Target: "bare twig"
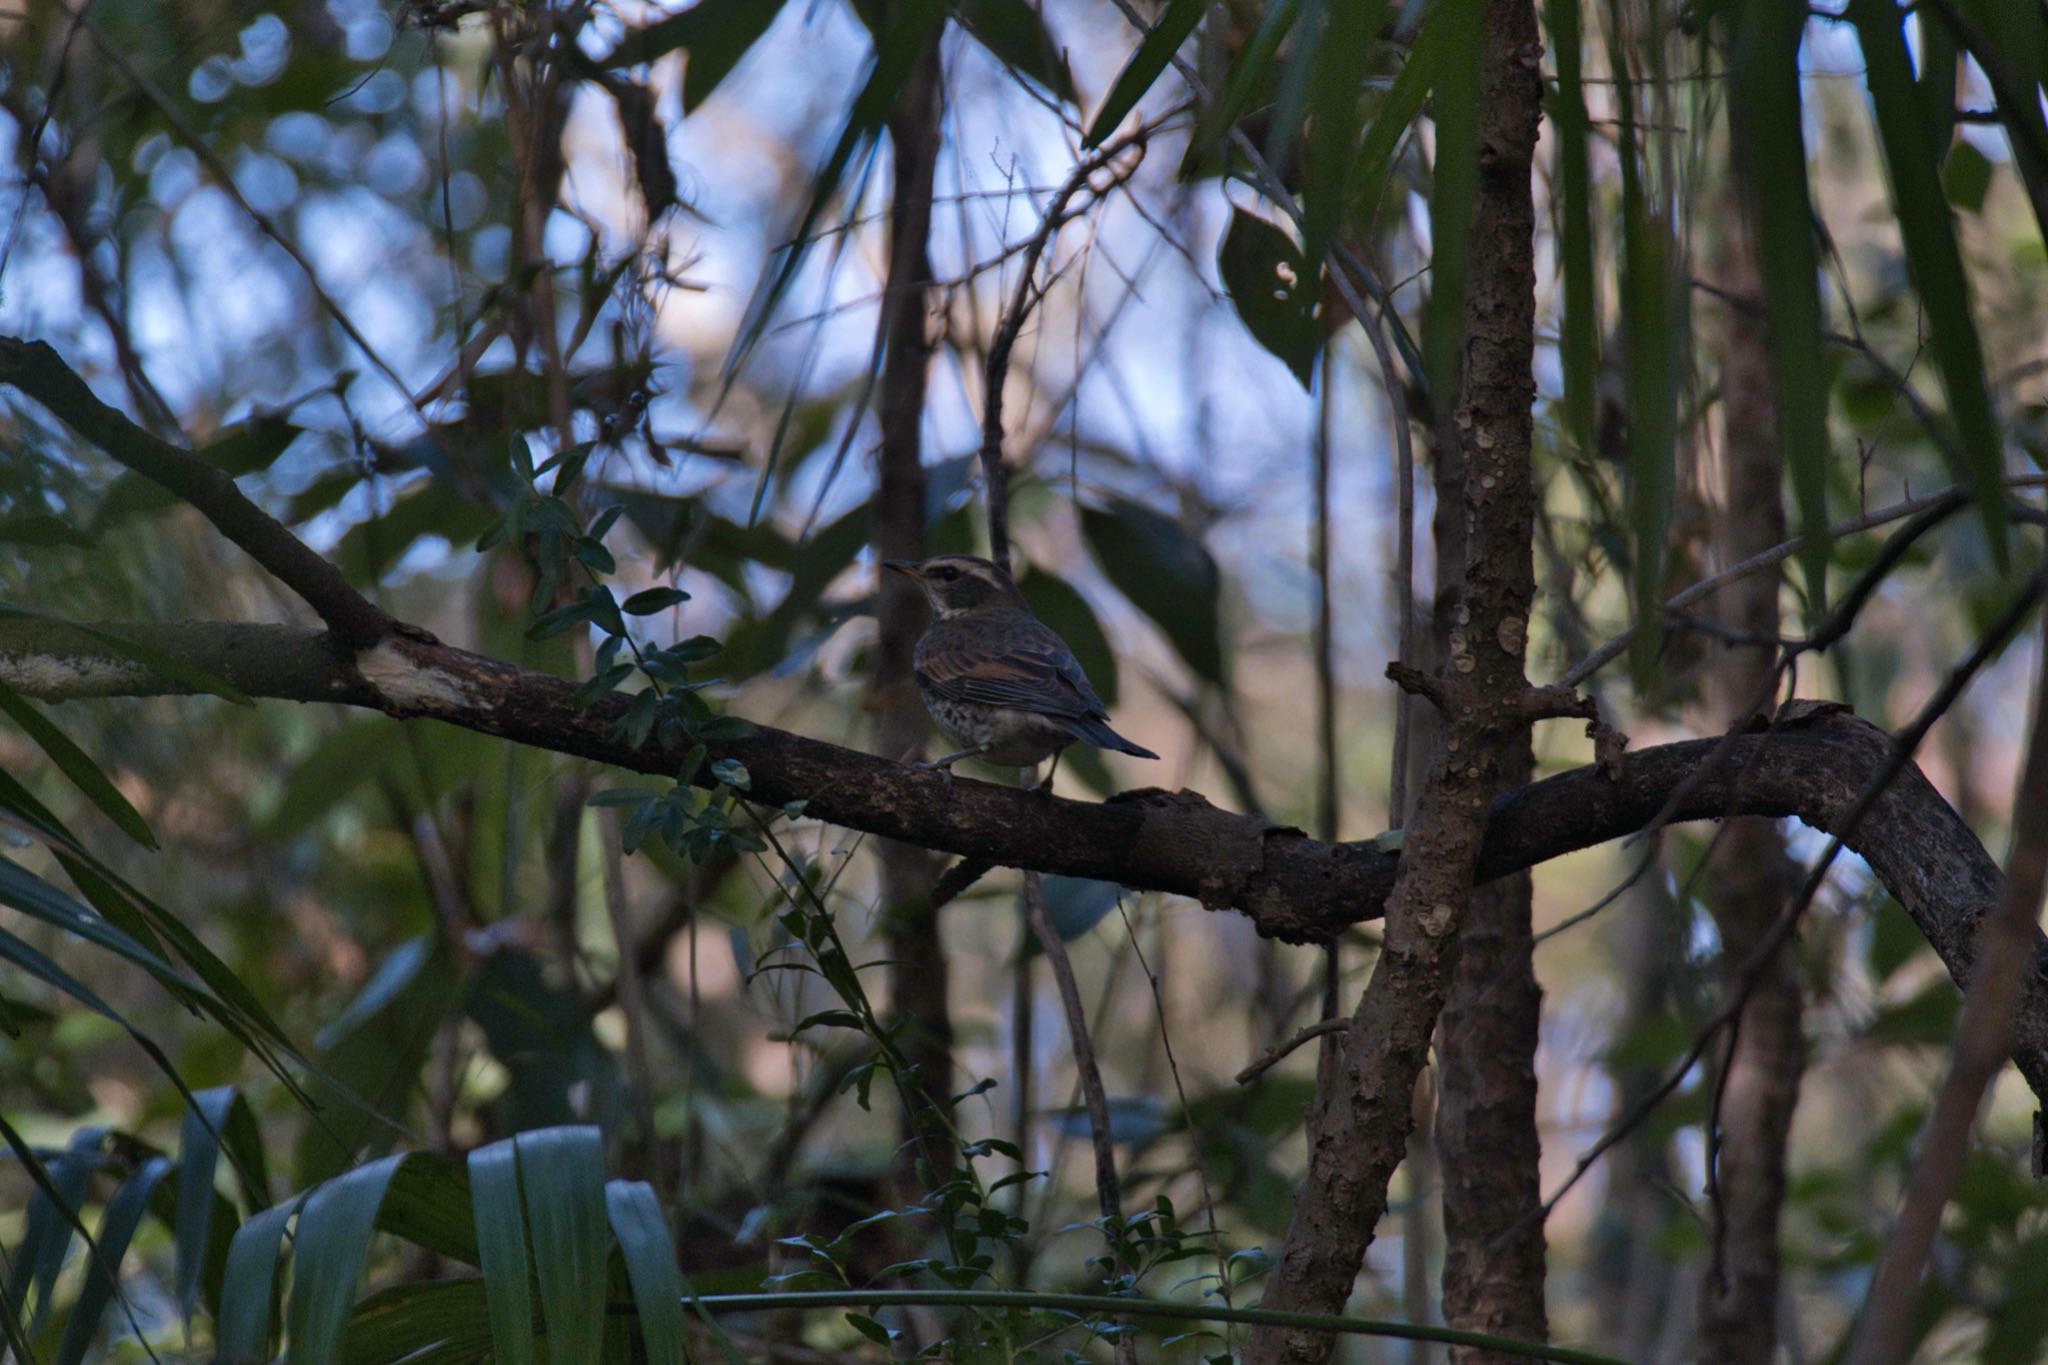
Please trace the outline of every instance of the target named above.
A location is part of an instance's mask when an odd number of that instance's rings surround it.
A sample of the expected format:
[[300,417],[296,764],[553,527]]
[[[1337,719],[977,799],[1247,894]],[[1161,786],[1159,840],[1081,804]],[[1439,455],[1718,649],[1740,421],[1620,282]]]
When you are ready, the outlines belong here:
[[[1051,968],[1066,1017],[1079,1080],[1089,1120],[1094,1159],[1097,1198],[1105,1236],[1114,1255],[1121,1242],[1117,1225],[1121,1217],[1121,1192],[1115,1162],[1107,1099],[1088,1029],[1086,1015],[1068,952],[1045,910],[1040,876],[1029,872],[1023,879],[1027,921]],[[1134,1339],[1124,1333],[1117,1338],[1116,1352],[1119,1362],[1136,1360]]]
[[1319,1038],[1345,1031],[1349,1026],[1349,1021],[1342,1018],[1323,1018],[1301,1028],[1292,1036],[1268,1049],[1258,1058],[1240,1070],[1234,1078],[1238,1085],[1249,1084],[1302,1046]]
[[[991,560],[1007,568],[1011,567],[1007,515],[1007,478],[1002,455],[1003,392],[1012,351],[1031,310],[1046,287],[1037,279],[1039,263],[1053,240],[1078,210],[1070,207],[1074,198],[1086,189],[1091,204],[1130,178],[1142,161],[1151,125],[1142,125],[1130,135],[1107,142],[1093,154],[1080,161],[1047,203],[1038,228],[1023,246],[1021,264],[1012,297],[998,323],[987,354],[984,377],[981,460],[986,488]],[[1140,154],[1127,165],[1115,170],[1107,184],[1095,187],[1092,178],[1133,148]]]

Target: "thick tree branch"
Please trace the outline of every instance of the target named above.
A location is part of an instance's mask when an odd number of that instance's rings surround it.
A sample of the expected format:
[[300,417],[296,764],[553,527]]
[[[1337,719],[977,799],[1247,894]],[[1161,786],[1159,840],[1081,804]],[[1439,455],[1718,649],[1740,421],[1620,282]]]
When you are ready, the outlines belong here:
[[[714,746],[714,758],[736,757],[750,769],[752,798],[771,805],[804,800],[807,817],[1005,866],[1100,879],[1196,898],[1212,909],[1240,909],[1268,937],[1315,943],[1383,914],[1399,857],[1368,842],[1335,844],[1212,806],[1198,794],[1144,789],[1101,803],[1080,802],[936,773],[763,726],[752,738]],[[1841,710],[1803,702],[1776,725],[1733,737],[1693,740],[1632,751],[1613,775],[1594,765],[1551,777],[1497,799],[1479,854],[1475,877],[1487,881],[1640,830],[1683,788],[1669,821],[1788,815],[1830,834],[1842,825],[1869,778],[1887,763],[1894,742],[1882,730]],[[616,696],[586,711],[570,706],[571,682],[398,633],[350,667],[335,657],[321,631],[289,626],[183,623],[94,627],[136,642],[177,664],[210,672],[254,698],[343,704],[406,718],[427,718],[635,771],[670,775],[678,758],[652,745],[637,749],[607,733],[627,702]],[[1911,915],[1958,982],[1967,982],[1976,956],[1976,928],[2001,895],[2001,871],[1954,810],[1910,763],[1849,834],[1849,844]],[[194,690],[81,628],[19,617],[0,621],[0,681],[41,700],[187,694]],[[2012,1053],[2036,1093],[2048,1096],[2048,940],[2037,938]]]
[[33,399],[121,465],[157,483],[198,509],[218,530],[308,603],[346,647],[369,647],[392,629],[392,619],[358,593],[337,568],[300,541],[292,532],[246,497],[227,473],[149,433],[100,400],[48,344],[0,336],[0,384],[11,386]]

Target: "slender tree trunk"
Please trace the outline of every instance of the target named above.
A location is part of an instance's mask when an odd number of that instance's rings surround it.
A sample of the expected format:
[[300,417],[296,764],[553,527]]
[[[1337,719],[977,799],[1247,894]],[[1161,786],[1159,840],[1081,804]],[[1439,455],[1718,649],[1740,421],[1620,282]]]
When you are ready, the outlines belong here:
[[[921,559],[925,553],[925,479],[921,459],[921,426],[932,347],[929,326],[931,271],[927,245],[941,123],[941,83],[937,37],[919,55],[887,124],[895,162],[890,245],[882,327],[885,358],[879,385],[880,450],[873,537],[878,559]],[[930,901],[937,866],[932,854],[910,844],[880,841],[881,899],[893,1008],[910,1021],[900,1045],[916,1072],[916,1089],[942,1105],[953,1091],[947,967]],[[875,710],[877,748],[884,757],[901,760],[922,749],[928,722],[910,672],[914,646],[925,625],[925,606],[912,583],[885,573],[880,584]],[[922,1155],[937,1171],[949,1168],[952,1154],[942,1127],[908,1116],[897,1176],[901,1194],[916,1196],[915,1160]]]
[[[1441,1179],[1445,1248],[1442,1289],[1443,1320],[1449,1326],[1538,1340],[1546,1339],[1544,1227],[1540,1215],[1540,1142],[1535,1123],[1537,1089],[1535,1065],[1541,998],[1533,968],[1530,876],[1522,873],[1475,888],[1467,912],[1436,1041],[1440,1075],[1435,1137]],[[1437,598],[1433,615],[1434,654],[1439,660],[1451,654],[1468,552],[1463,493],[1465,462],[1454,428],[1439,422],[1434,471]],[[1528,782],[1534,765],[1526,734],[1502,768],[1502,780],[1510,786]],[[1500,1357],[1473,1348],[1453,1348],[1456,1362],[1490,1362]],[[1441,740],[1441,728],[1431,719],[1432,752]]]
[[[1534,295],[1532,159],[1541,106],[1540,47],[1531,0],[1488,0],[1484,33],[1479,190],[1471,231],[1473,267],[1464,308],[1465,379],[1452,421],[1467,469],[1460,502],[1470,530],[1450,660],[1435,675],[1396,669],[1397,681],[1431,696],[1443,714],[1444,754],[1406,830],[1399,871],[1388,905],[1383,949],[1310,1116],[1309,1165],[1264,1301],[1266,1307],[1313,1312],[1341,1311],[1386,1204],[1387,1188],[1413,1127],[1413,1094],[1446,993],[1493,798],[1513,764],[1526,761],[1528,723],[1540,711],[1524,675],[1524,650],[1532,602],[1533,483],[1530,470]],[[1247,1344],[1249,1365],[1312,1365],[1327,1360],[1334,1345],[1329,1334],[1295,1329],[1258,1329]]]
[[[1786,1151],[1804,1063],[1801,991],[1792,954],[1781,948],[1759,974],[1738,1019],[1722,1085],[1712,1253],[1698,1300],[1701,1358],[1769,1361],[1776,1347],[1780,1272],[1778,1225],[1784,1197]],[[1755,307],[1722,305],[1715,310],[1723,420],[1722,503],[1714,531],[1722,564],[1737,563],[1785,538],[1781,450],[1777,436],[1764,322]],[[1775,822],[1747,817],[1729,823],[1708,873],[1707,901],[1719,929],[1724,976],[1729,989],[1797,884],[1798,873]],[[1716,661],[1708,679],[1709,702],[1721,723],[1738,722],[1774,669],[1776,650],[1767,644],[1729,646]],[[1718,593],[1713,607],[1719,623],[1754,639],[1771,640],[1779,631],[1779,576],[1758,574],[1738,580]],[[1740,197],[1730,192],[1718,265],[1719,283],[1731,296],[1748,302],[1761,294],[1753,237]]]

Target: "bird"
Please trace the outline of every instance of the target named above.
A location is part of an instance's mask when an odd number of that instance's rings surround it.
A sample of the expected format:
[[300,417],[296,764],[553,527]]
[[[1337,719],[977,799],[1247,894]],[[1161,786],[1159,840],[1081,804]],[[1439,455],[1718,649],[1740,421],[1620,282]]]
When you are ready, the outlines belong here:
[[1030,767],[1077,741],[1147,759],[1159,756],[1120,735],[1108,725],[1106,710],[1069,647],[1057,633],[1036,618],[1008,571],[987,559],[964,555],[943,555],[921,560],[887,560],[883,567],[911,578],[922,588],[935,618],[915,646],[912,671],[928,711],[941,730],[962,748],[916,767],[951,772],[953,763],[970,757],[1005,766]]

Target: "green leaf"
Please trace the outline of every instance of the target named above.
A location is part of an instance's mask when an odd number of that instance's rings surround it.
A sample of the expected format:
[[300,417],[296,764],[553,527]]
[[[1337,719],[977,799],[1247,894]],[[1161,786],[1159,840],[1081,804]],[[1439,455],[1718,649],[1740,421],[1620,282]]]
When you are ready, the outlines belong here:
[[1484,10],[1484,0],[1439,0],[1424,21],[1424,31],[1438,30],[1428,51],[1433,66],[1431,106],[1437,134],[1431,191],[1430,286],[1424,317],[1425,366],[1433,403],[1446,414],[1456,404],[1465,325],[1464,314],[1471,230],[1479,183],[1479,112]]
[[1220,575],[1214,560],[1202,542],[1175,520],[1138,503],[1118,498],[1105,509],[1081,508],[1084,536],[1107,577],[1127,598],[1157,624],[1191,668],[1202,677],[1222,685],[1226,680],[1220,633]]
[[285,1225],[304,1201],[304,1197],[268,1208],[246,1220],[231,1242],[216,1335],[219,1365],[259,1365],[270,1360],[271,1316],[275,1294],[277,1267]]
[[650,615],[690,600],[690,594],[673,587],[657,587],[634,593],[620,604],[620,610],[627,615]]
[[645,1183],[614,1180],[605,1186],[606,1208],[610,1224],[622,1252],[637,1311],[641,1339],[649,1365],[685,1365],[683,1303],[686,1291],[676,1262],[674,1246],[653,1189]]
[[514,1359],[500,1352],[486,1327],[485,1284],[479,1279],[399,1284],[364,1297],[351,1314],[341,1348],[340,1365],[388,1365],[399,1360],[408,1365],[476,1365],[488,1359],[499,1365]]
[[1263,8],[1258,25],[1236,56],[1220,94],[1200,113],[1180,175],[1185,179],[1193,175],[1195,159],[1217,145],[1248,108],[1253,98],[1269,82],[1278,48],[1295,23],[1302,0],[1275,0]]
[[1218,272],[1234,307],[1256,341],[1285,364],[1306,388],[1320,344],[1315,321],[1316,296],[1300,251],[1289,235],[1269,222],[1242,209],[1233,209],[1231,223],[1219,246]]
[[1680,360],[1676,343],[1686,300],[1672,263],[1679,258],[1668,220],[1650,205],[1635,120],[1633,86],[1624,75],[1615,85],[1623,196],[1622,316],[1626,319],[1626,380],[1628,427],[1629,519],[1634,551],[1632,599],[1636,624],[1631,659],[1638,687],[1649,688],[1662,645],[1662,580],[1665,546],[1675,486],[1675,432]]
[[236,1087],[224,1086],[196,1092],[188,1103],[181,1131],[173,1233],[178,1301],[188,1322],[197,1303],[213,1234],[212,1219],[215,1209],[215,1177],[222,1137],[227,1138],[251,1213],[268,1204],[263,1153],[260,1144],[249,1141],[255,1136],[254,1122]]
[[340,1337],[354,1303],[377,1217],[395,1173],[409,1157],[402,1153],[380,1159],[326,1182],[308,1195],[294,1234],[293,1270],[287,1316],[288,1332],[287,1365],[331,1365],[339,1353]]
[[1353,160],[1361,138],[1360,106],[1367,51],[1386,20],[1386,0],[1335,0],[1317,5],[1317,30],[1313,43],[1292,60],[1312,63],[1308,93],[1309,117],[1301,195],[1304,279],[1318,291],[1323,265],[1348,204]]
[[1926,313],[1930,340],[1957,433],[1964,467],[1955,473],[1971,487],[1997,567],[2002,573],[2008,565],[2006,492],[2000,435],[1991,402],[1980,339],[1972,317],[1970,288],[1957,243],[1953,218],[1942,188],[1901,30],[1902,14],[1889,0],[1852,0],[1845,12],[1857,31],[1909,270]]
[[1968,140],[1956,143],[1941,166],[1941,178],[1944,191],[1950,203],[1961,209],[1973,213],[1981,212],[1992,180],[1993,170],[1991,162]]
[[955,0],[955,20],[1008,69],[1033,81],[1062,101],[1073,102],[1077,96],[1065,58],[1045,27],[1036,6],[1028,0]]
[[1557,142],[1558,178],[1553,203],[1557,218],[1563,293],[1560,352],[1565,419],[1580,458],[1591,458],[1596,449],[1597,390],[1600,364],[1593,230],[1593,206],[1588,149],[1589,129],[1581,73],[1582,47],[1579,0],[1545,0],[1544,13],[1557,70],[1557,84],[1549,102],[1553,137]]
[[143,817],[138,813],[89,756],[32,705],[5,683],[0,681],[0,711],[4,711],[40,747],[62,773],[129,837],[152,850],[159,846]]
[[473,1211],[495,1361],[500,1365],[530,1365],[534,1358],[531,1274],[515,1142],[508,1138],[474,1150],[467,1156]]
[[1095,148],[1114,132],[1160,76],[1182,44],[1191,35],[1208,9],[1208,0],[1168,0],[1165,7],[1117,78],[1083,138],[1083,148]]
[[151,1157],[122,1183],[108,1203],[97,1229],[98,1253],[70,1313],[56,1358],[58,1365],[77,1365],[85,1360],[107,1306],[118,1292],[115,1276],[159,1182],[173,1167],[165,1157]]
[[687,49],[682,91],[684,114],[694,111],[775,21],[783,0],[700,0],[692,7],[628,32],[602,64],[610,69],[648,64],[677,49]]
[[22,1241],[11,1253],[12,1267],[0,1312],[14,1317],[25,1306],[32,1290],[36,1309],[28,1321],[28,1331],[37,1332],[49,1316],[56,1279],[63,1267],[92,1176],[103,1160],[102,1149],[107,1130],[99,1125],[76,1130],[62,1153],[45,1163],[16,1152],[37,1187],[30,1200]]
[[606,1260],[608,1252],[601,1134],[595,1127],[560,1127],[518,1134],[515,1141],[551,1361],[597,1360],[606,1317]]

